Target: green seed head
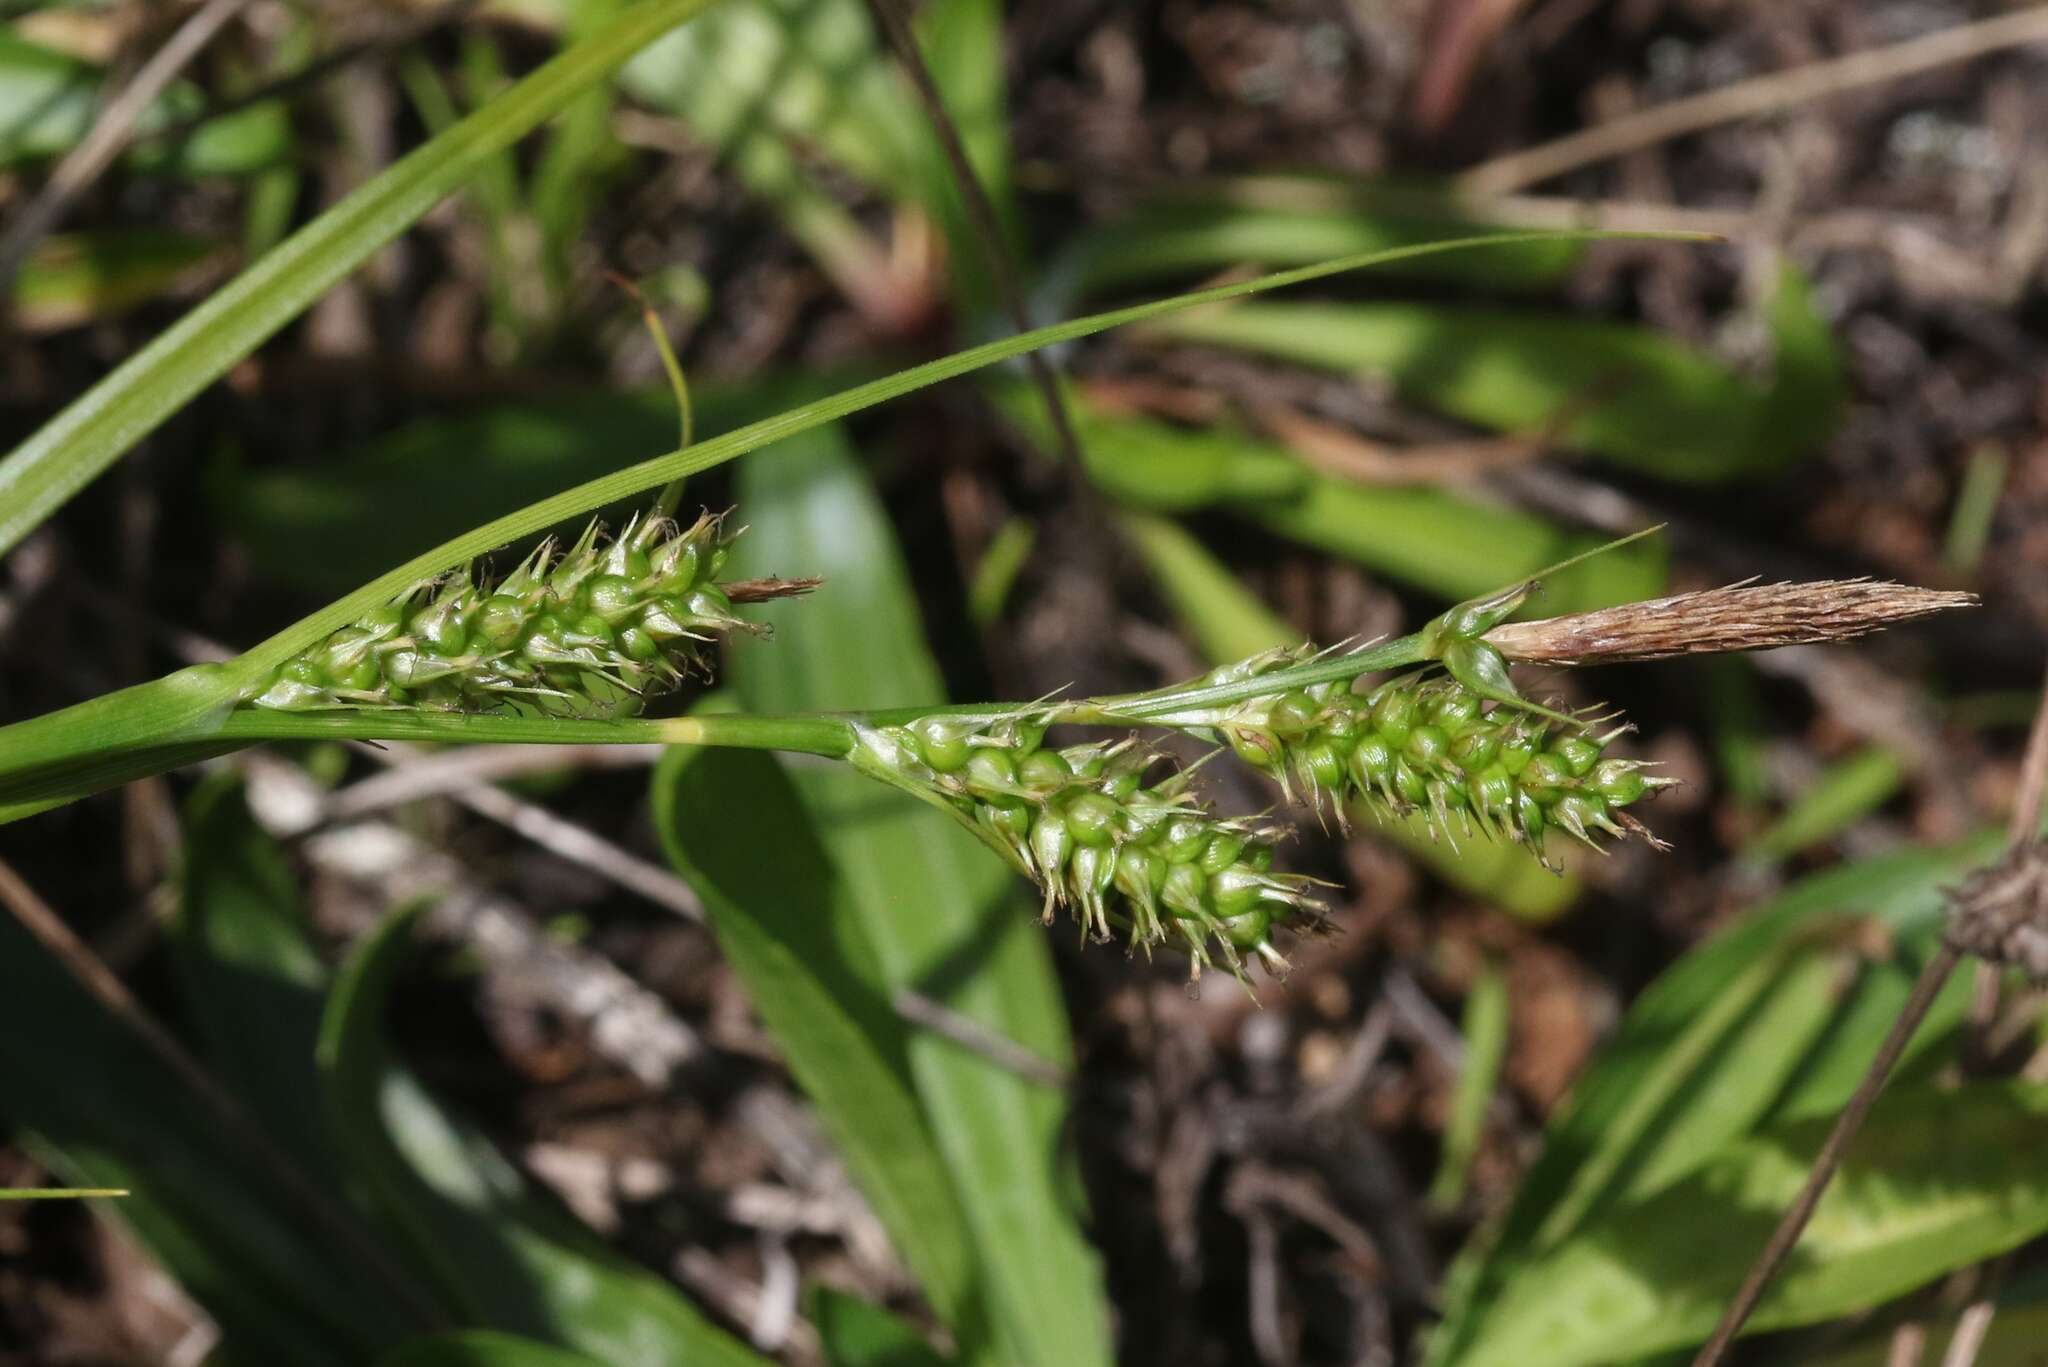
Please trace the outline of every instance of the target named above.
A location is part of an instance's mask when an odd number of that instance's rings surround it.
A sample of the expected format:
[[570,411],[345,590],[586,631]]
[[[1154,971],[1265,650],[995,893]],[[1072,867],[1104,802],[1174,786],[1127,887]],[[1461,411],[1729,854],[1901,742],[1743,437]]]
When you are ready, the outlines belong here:
[[467,572],[406,592],[285,663],[248,705],[292,710],[397,706],[450,711],[511,711],[533,715],[594,718],[633,714],[649,697],[673,689],[708,666],[708,646],[726,631],[755,629],[735,615],[731,596],[707,581],[705,567],[721,560],[728,537],[719,518],[707,514],[685,528],[662,519],[637,520],[601,549],[595,523],[565,552],[551,543],[538,548],[494,587],[478,585]]
[[883,733],[867,752],[890,757],[895,776],[930,786],[986,840],[1041,886],[1047,920],[1064,907],[1089,939],[1123,938],[1134,949],[1176,942],[1191,955],[1194,973],[1216,962],[1242,977],[1250,950],[1271,968],[1285,967],[1269,936],[1272,925],[1319,925],[1320,910],[1303,877],[1273,871],[1272,831],[1218,818],[1198,806],[1185,769],[1148,782],[1161,759],[1132,741],[1043,750],[1043,727],[1010,719],[965,730],[957,719],[927,718]]
[[[1666,783],[1644,775],[1639,761],[1606,758],[1604,748],[1616,733],[1596,735],[1574,719],[1506,697],[1483,694],[1448,674],[1424,670],[1386,680],[1361,697],[1338,685],[1286,691],[1247,700],[1204,722],[1233,740],[1235,749],[1292,791],[1297,783],[1315,806],[1329,798],[1340,826],[1352,802],[1385,816],[1421,811],[1441,836],[1458,830],[1517,839],[1542,852],[1544,831],[1554,828],[1592,845],[1603,836],[1645,832],[1620,811]],[[1257,678],[1269,656],[1234,668],[1235,678]],[[1298,653],[1279,659],[1278,664],[1299,663],[1306,656]]]

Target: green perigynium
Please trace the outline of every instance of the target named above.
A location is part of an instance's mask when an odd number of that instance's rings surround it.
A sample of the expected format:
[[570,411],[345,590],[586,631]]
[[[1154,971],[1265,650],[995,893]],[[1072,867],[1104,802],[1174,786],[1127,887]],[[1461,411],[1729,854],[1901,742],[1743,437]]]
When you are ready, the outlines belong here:
[[637,519],[609,544],[599,546],[595,523],[565,552],[544,543],[496,585],[483,585],[467,572],[419,585],[286,662],[251,702],[256,707],[290,710],[377,707],[404,707],[453,711],[511,710],[549,716],[587,718],[632,715],[647,696],[673,688],[692,672],[703,672],[708,645],[731,629],[758,630],[733,614],[732,598],[715,581],[731,540],[718,516],[705,514],[687,528],[659,517]]
[[[1207,714],[1175,719],[1182,726],[1208,726],[1248,763],[1278,778],[1291,795],[1297,784],[1319,810],[1327,800],[1341,824],[1353,799],[1383,817],[1423,812],[1438,835],[1451,839],[1454,829],[1524,842],[1541,857],[1547,830],[1558,829],[1597,849],[1599,835],[1650,834],[1623,809],[1672,781],[1646,774],[1644,762],[1605,756],[1606,746],[1627,727],[1595,735],[1592,722],[1513,702],[1494,701],[1447,674],[1424,670],[1394,677],[1361,694],[1346,683],[1329,683],[1256,697]],[[1270,653],[1217,670],[1207,682],[1232,682],[1300,663],[1310,655],[1306,649]]]
[[1187,768],[1148,784],[1147,776],[1164,758],[1132,738],[1056,749],[1043,747],[1044,725],[1027,714],[984,723],[937,715],[904,726],[863,729],[861,763],[898,783],[935,794],[1043,891],[1045,920],[1064,906],[1087,935],[1101,941],[1120,931],[1133,949],[1179,940],[1190,953],[1195,977],[1214,955],[1241,978],[1249,954],[1276,970],[1286,966],[1270,935],[1278,923],[1301,929],[1321,924],[1322,911],[1305,876],[1273,871],[1275,827],[1217,817],[1200,806]]

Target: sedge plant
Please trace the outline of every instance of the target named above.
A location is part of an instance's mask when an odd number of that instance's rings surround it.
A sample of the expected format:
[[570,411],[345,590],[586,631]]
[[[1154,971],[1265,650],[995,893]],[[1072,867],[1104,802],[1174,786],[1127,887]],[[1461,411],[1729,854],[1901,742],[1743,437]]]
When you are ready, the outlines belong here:
[[[1354,802],[1386,816],[1421,811],[1442,839],[1514,839],[1541,856],[1553,835],[1585,842],[1647,833],[1628,810],[1664,783],[1636,761],[1606,754],[1621,728],[1599,711],[1567,715],[1519,695],[1510,664],[1654,655],[1676,621],[1694,624],[1682,652],[1835,638],[1966,600],[1888,586],[1861,598],[1842,586],[1772,591],[1773,612],[1734,614],[1777,623],[1768,640],[1737,625],[1713,640],[1689,605],[1652,604],[1582,640],[1571,619],[1510,625],[1542,575],[1459,605],[1409,636],[1344,650],[1265,653],[1176,686],[1135,695],[852,714],[650,716],[651,705],[709,667],[713,644],[748,624],[745,605],[808,590],[815,580],[722,578],[733,525],[719,513],[674,520],[682,477],[889,398],[1061,341],[1191,307],[1416,256],[1517,241],[1496,235],[1371,253],[1112,311],[981,346],[823,399],[705,442],[690,443],[687,392],[677,383],[686,439],[677,451],[582,485],[455,538],[224,663],[198,666],[0,730],[0,815],[16,819],[110,785],[266,740],[302,738],[681,744],[781,750],[831,757],[947,811],[1041,889],[1047,918],[1066,908],[1087,934],[1147,949],[1170,943],[1241,975],[1249,961],[1283,964],[1272,931],[1320,925],[1323,905],[1312,882],[1274,868],[1279,822],[1223,819],[1208,811],[1192,771],[1168,772],[1143,732],[1180,731],[1227,749],[1342,823]],[[477,554],[626,494],[659,488],[654,506],[609,538],[594,523],[565,550],[548,543],[495,580],[470,568]],[[1108,738],[1048,748],[1046,731],[1064,725],[1110,731]],[[1353,687],[1366,674],[1390,675],[1367,692]]]

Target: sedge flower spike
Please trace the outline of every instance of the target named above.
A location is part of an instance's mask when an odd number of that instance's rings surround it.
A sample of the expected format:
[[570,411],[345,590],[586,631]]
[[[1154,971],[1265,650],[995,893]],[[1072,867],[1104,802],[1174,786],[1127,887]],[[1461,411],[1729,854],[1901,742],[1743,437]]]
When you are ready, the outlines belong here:
[[[1217,734],[1246,762],[1279,780],[1291,798],[1298,788],[1320,812],[1327,804],[1342,827],[1354,801],[1383,819],[1421,812],[1439,838],[1454,839],[1457,832],[1517,840],[1542,857],[1548,830],[1557,829],[1596,849],[1601,836],[1636,834],[1657,843],[1624,809],[1673,781],[1648,774],[1644,762],[1606,756],[1605,749],[1626,727],[1595,734],[1595,719],[1571,717],[1517,700],[1501,701],[1448,674],[1425,670],[1398,675],[1361,694],[1347,680],[1289,689],[1211,709],[1173,715],[1172,725]],[[1267,653],[1214,671],[1205,682],[1229,684],[1302,663],[1311,657],[1307,647]]]
[[1178,940],[1191,957],[1192,977],[1216,959],[1241,980],[1252,957],[1277,973],[1288,965],[1271,940],[1274,927],[1317,928],[1324,918],[1310,878],[1273,870],[1276,829],[1253,821],[1221,819],[1200,806],[1188,768],[1148,784],[1146,775],[1164,758],[1132,738],[1056,749],[1043,747],[1044,725],[1026,715],[985,722],[935,715],[904,726],[864,729],[858,765],[936,799],[1043,891],[1046,922],[1064,907],[1089,939],[1106,940],[1121,931],[1132,951]]
[[595,523],[565,552],[544,543],[495,585],[483,585],[467,572],[418,585],[286,662],[250,701],[254,707],[285,710],[399,707],[449,711],[513,711],[553,717],[602,718],[633,715],[646,700],[705,670],[710,644],[734,630],[760,631],[734,614],[734,603],[804,592],[816,581],[716,582],[732,539],[719,516],[707,514],[685,528],[662,518],[634,519],[615,540],[600,546]]

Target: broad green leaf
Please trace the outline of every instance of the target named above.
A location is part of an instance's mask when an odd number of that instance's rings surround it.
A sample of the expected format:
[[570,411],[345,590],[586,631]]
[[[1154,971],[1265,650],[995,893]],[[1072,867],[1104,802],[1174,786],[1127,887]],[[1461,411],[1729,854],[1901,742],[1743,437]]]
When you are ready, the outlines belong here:
[[1460,1028],[1466,1047],[1462,1068],[1456,1081],[1438,1169],[1426,1196],[1427,1203],[1440,1208],[1455,1208],[1462,1200],[1506,1054],[1509,1030],[1509,1003],[1506,979],[1497,967],[1489,966],[1474,984],[1466,1000]]
[[1769,385],[1760,385],[1706,354],[1646,328],[1567,316],[1409,303],[1262,303],[1188,314],[1160,323],[1154,330],[1174,337],[1245,349],[1338,371],[1386,376],[1417,401],[1479,426],[1515,433],[1536,432],[1581,407],[1564,429],[1564,442],[1668,480],[1714,481],[1775,472],[1816,449],[1832,429],[1839,403],[1838,368],[1825,323],[1814,313],[1804,281],[1788,266],[1767,311],[1776,345],[1776,369]]
[[829,1288],[817,1287],[809,1294],[808,1317],[818,1331],[828,1367],[946,1367],[947,1361],[911,1326],[887,1310]]
[[[1488,592],[1602,543],[1604,538],[1568,532],[1533,514],[1433,487],[1357,485],[1313,472],[1282,448],[1224,427],[1196,431],[1142,416],[1110,415],[1075,391],[1069,401],[1093,480],[1131,506],[1159,512],[1216,507],[1252,520],[1288,538],[1337,555],[1446,598],[1460,600]],[[1530,613],[1559,614],[1655,596],[1664,588],[1665,552],[1658,543],[1643,542],[1586,560],[1551,578]],[[1018,390],[998,400],[1018,427],[1050,453],[1047,422]]]
[[[1150,418],[1108,414],[1091,402],[1076,385],[1064,386],[1067,404],[1089,477],[1099,488],[1133,507],[1162,512],[1181,512],[1214,506],[1285,500],[1304,494],[1316,477],[1288,452],[1270,445],[1247,441],[1243,433],[1224,426],[1202,429],[1179,427]],[[990,384],[989,391],[1005,415],[1050,454],[1053,449],[1051,427],[1036,389],[1017,383]]]
[[[1326,477],[1315,481],[1301,498],[1243,508],[1251,518],[1280,535],[1341,556],[1448,599],[1462,601],[1603,544],[1607,537],[1569,532],[1540,517],[1507,506],[1479,502],[1436,488],[1371,486],[1340,482]],[[1524,611],[1528,615],[1558,615],[1652,597],[1664,591],[1667,558],[1660,543],[1642,542],[1581,562],[1550,579],[1544,594]]]
[[385,170],[248,268],[90,389],[0,462],[0,553],[7,550],[210,382],[243,358],[377,249],[402,232],[484,163],[664,32],[708,7],[714,0],[643,0],[613,22],[542,66],[490,104]]
[[773,756],[762,752],[673,749],[653,778],[654,819],[668,855],[702,899],[719,943],[859,1186],[944,1321],[961,1326],[968,1340],[984,1334],[966,1223],[911,1079],[908,1026],[896,1013],[851,889],[822,846],[793,783]]
[[[1805,878],[1721,935],[1694,949],[1642,993],[1553,1120],[1543,1148],[1500,1226],[1470,1243],[1448,1275],[1444,1324],[1432,1342],[1431,1363],[1454,1364],[1504,1290],[1592,1219],[1665,1188],[1764,1123],[1830,1111],[1842,1104],[1911,976],[1931,949],[1946,886],[1996,848],[1989,836],[1942,850],[1914,849]],[[1916,1034],[1908,1053],[1907,1075],[1955,1032],[1968,994],[1959,978]]]
[[[81,140],[97,118],[104,98],[105,73],[91,64],[0,29],[0,169],[61,156]],[[248,174],[276,165],[290,151],[290,127],[281,104],[264,103],[203,123],[173,143],[152,139],[150,135],[198,113],[206,102],[199,88],[190,82],[176,81],[144,111],[135,124],[136,144],[125,160],[138,169],[187,175]]]
[[547,1344],[495,1332],[475,1331],[413,1341],[378,1359],[375,1367],[609,1367],[604,1359],[566,1351]]
[[0,918],[0,1118],[25,1132],[36,1155],[75,1185],[129,1189],[131,1195],[103,1213],[127,1228],[221,1326],[226,1339],[269,1362],[297,1367],[354,1367],[420,1324],[410,1309],[349,1259],[320,1229],[308,1228],[268,1167],[253,1159],[242,1135],[224,1130],[147,1048],[78,987],[65,969],[11,917]]
[[171,938],[185,1011],[203,1039],[206,1060],[276,1140],[324,1182],[332,1182],[333,1156],[320,1120],[315,1058],[327,972],[305,931],[296,878],[283,852],[250,816],[239,780],[221,774],[200,785],[186,804],[177,916]]
[[390,1055],[382,1024],[387,998],[408,954],[416,909],[400,908],[353,950],[330,992],[319,1048],[327,1115],[337,1146],[358,1176],[361,1198],[381,1211],[466,1320],[563,1344],[618,1367],[664,1367],[679,1360],[710,1367],[763,1367],[763,1360],[711,1325],[666,1281],[621,1259],[559,1208],[539,1198],[485,1137],[444,1109]]
[[[780,447],[743,467],[736,492],[753,529],[739,547],[740,572],[822,573],[827,585],[804,600],[772,605],[761,615],[778,629],[774,641],[735,650],[729,667],[738,694],[756,712],[911,705],[944,701],[943,687],[926,645],[906,567],[876,497],[840,440],[822,434]],[[1059,1064],[1070,1056],[1067,1028],[1043,933],[1019,905],[1018,884],[996,857],[943,815],[840,766],[801,765],[790,769],[798,791],[844,880],[889,986],[917,990]],[[937,1035],[919,1030],[909,1042],[912,1074],[967,1217],[999,1341],[1015,1363],[1103,1364],[1110,1354],[1107,1317],[1095,1256],[1082,1237],[1064,1173],[1062,1098]]]
[[[1813,1323],[1882,1303],[1951,1271],[2008,1250],[2048,1229],[2048,1177],[2037,1157],[2048,1138],[2048,1087],[1999,1082],[1889,1092],[1877,1103],[1783,1270],[1772,1283],[1749,1323],[1750,1331]],[[1506,1284],[1455,1361],[1463,1367],[1581,1367],[1699,1342],[1711,1330],[1769,1232],[1806,1177],[1833,1118],[1820,1115],[1767,1129],[1729,1145],[1688,1176],[1653,1195],[1610,1208]]]
[[[1301,636],[1271,611],[1191,534],[1172,520],[1126,511],[1119,516],[1119,526],[1148,569],[1178,621],[1212,663],[1224,664],[1267,650],[1299,644]],[[1464,891],[1487,899],[1520,918],[1538,922],[1556,918],[1577,901],[1582,886],[1573,869],[1580,855],[1564,848],[1555,853],[1563,872],[1553,874],[1524,845],[1480,839],[1461,840],[1455,849],[1430,831],[1428,820],[1419,814],[1404,820],[1385,820],[1361,804],[1353,811],[1359,825],[1394,843],[1441,878]]]
[[[2043,1343],[2048,1343],[2048,1284],[2037,1271],[2010,1278],[1998,1286],[1991,1325],[1971,1362],[1971,1367],[2041,1367]],[[1808,1349],[1797,1361],[1804,1367],[1897,1367],[1894,1335],[1900,1324],[1882,1321],[1863,1327],[1846,1345],[1837,1335],[1831,1346]],[[1913,1317],[1925,1328],[1927,1349],[1921,1360],[1930,1364],[1940,1361],[1944,1340],[1951,1344],[1963,1311],[1949,1308],[1943,1312]]]
[[53,331],[119,315],[151,300],[178,291],[213,272],[229,255],[218,242],[167,230],[133,228],[94,230],[54,235],[39,242],[15,278],[10,321],[29,332]]
[[1146,566],[1176,621],[1212,664],[1225,664],[1298,643],[1302,638],[1205,547],[1198,538],[1172,519],[1135,511],[1120,512],[1116,526]]

